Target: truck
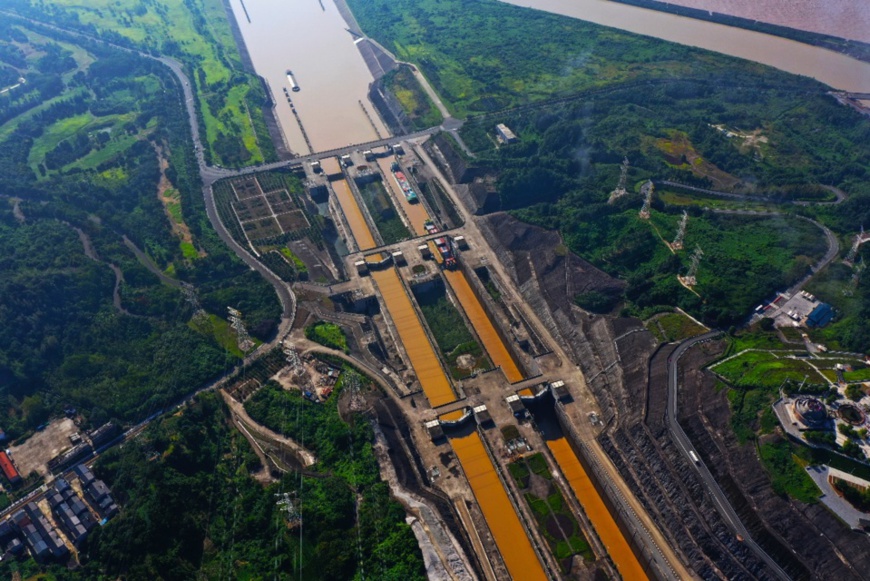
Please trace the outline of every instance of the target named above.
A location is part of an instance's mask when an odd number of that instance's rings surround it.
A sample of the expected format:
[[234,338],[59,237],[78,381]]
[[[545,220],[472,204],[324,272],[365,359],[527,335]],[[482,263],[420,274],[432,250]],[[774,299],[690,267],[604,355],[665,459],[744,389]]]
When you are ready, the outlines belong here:
[[689,454],[692,460],[695,464],[700,464],[700,460],[696,454],[693,450],[689,450]]

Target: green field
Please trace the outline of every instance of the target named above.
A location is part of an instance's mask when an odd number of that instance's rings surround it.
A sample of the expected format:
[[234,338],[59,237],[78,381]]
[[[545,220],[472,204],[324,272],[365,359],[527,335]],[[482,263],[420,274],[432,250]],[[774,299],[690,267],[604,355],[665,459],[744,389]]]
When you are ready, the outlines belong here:
[[780,494],[786,494],[802,502],[809,504],[817,502],[822,493],[804,469],[804,464],[793,454],[792,447],[787,440],[778,438],[759,445],[759,455],[769,474],[774,491]]
[[418,285],[410,287],[439,349],[454,379],[460,379],[480,370],[490,369],[492,365],[489,359],[466,325],[463,317],[447,296],[444,284],[440,281],[423,291]]
[[387,73],[383,80],[386,88],[393,93],[411,122],[411,130],[420,130],[439,125],[443,120],[441,115],[434,103],[418,82],[408,66],[402,65],[397,70]]
[[203,122],[210,154],[214,162],[229,166],[245,165],[275,160],[276,154],[265,126],[262,111],[265,95],[257,78],[243,70],[237,47],[232,36],[224,7],[220,0],[170,0],[157,4],[139,2],[135,0],[98,0],[84,3],[79,0],[60,0],[47,5],[34,3],[24,11],[29,16],[73,29],[96,32],[104,38],[128,46],[179,59],[187,66],[187,73],[195,87],[199,113]]
[[550,549],[566,574],[570,569],[570,558],[574,555],[580,555],[587,561],[593,561],[595,557],[576,519],[567,504],[561,492],[553,482],[553,476],[549,471],[544,457],[539,453],[531,456],[521,458],[510,463],[508,469],[533,513],[540,532],[545,538]]
[[807,377],[807,385],[823,385],[827,383],[823,377],[804,360],[786,358],[786,353],[775,354],[763,351],[749,351],[722,363],[712,365],[710,369],[722,376],[734,386],[749,388],[756,387],[777,388],[786,381],[790,381],[794,385],[798,385]]
[[658,315],[647,321],[644,324],[660,342],[677,342],[698,335],[703,334],[707,329],[698,324],[688,317],[678,312]]
[[342,327],[337,324],[321,321],[305,328],[305,335],[308,339],[316,342],[328,347],[342,351],[346,353],[349,352],[347,338]]
[[395,204],[379,179],[362,185],[358,185],[361,196],[385,244],[392,244],[410,238],[410,233],[398,213]]

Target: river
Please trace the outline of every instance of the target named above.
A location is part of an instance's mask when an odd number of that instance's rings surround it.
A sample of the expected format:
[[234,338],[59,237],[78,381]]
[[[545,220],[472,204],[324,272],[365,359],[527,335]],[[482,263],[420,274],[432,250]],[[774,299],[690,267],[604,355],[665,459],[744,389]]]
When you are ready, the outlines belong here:
[[836,52],[774,36],[604,0],[501,0],[514,5],[534,8],[681,44],[693,46],[761,63],[792,73],[814,78],[836,89],[852,92],[870,92],[870,63],[865,63]]
[[[284,91],[286,87],[315,152],[379,139],[372,124],[376,124],[382,136],[389,135],[367,97],[368,86],[374,80],[332,0],[230,0],[230,4],[257,73],[265,78],[277,103],[276,112],[287,143],[293,152],[302,155],[310,152]],[[301,91],[291,92],[286,73],[288,69],[292,71]],[[372,120],[363,111],[360,101],[365,104]]]

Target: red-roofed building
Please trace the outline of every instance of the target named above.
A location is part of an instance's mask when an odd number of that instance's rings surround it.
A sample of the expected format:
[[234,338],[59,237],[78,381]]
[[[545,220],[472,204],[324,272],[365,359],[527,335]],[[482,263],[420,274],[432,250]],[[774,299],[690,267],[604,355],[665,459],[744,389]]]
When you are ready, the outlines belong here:
[[0,468],[11,484],[17,484],[21,479],[19,472],[15,467],[12,461],[6,453],[5,451],[0,451]]

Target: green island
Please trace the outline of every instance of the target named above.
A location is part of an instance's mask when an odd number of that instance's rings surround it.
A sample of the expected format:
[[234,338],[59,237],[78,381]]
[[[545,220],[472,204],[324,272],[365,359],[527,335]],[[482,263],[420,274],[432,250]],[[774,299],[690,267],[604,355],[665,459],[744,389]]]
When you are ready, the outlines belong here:
[[550,549],[562,568],[564,574],[570,569],[571,557],[578,554],[588,561],[594,560],[594,555],[577,522],[569,508],[565,506],[566,502],[563,495],[553,481],[553,477],[542,454],[538,453],[533,455],[523,457],[509,464],[509,472],[522,492],[524,499],[532,510],[538,527],[548,544]]
[[467,326],[464,319],[447,295],[445,283],[439,280],[428,285],[418,285],[411,288],[417,303],[453,378],[458,379],[465,377],[477,371],[490,369],[492,365],[488,357]]

